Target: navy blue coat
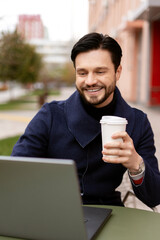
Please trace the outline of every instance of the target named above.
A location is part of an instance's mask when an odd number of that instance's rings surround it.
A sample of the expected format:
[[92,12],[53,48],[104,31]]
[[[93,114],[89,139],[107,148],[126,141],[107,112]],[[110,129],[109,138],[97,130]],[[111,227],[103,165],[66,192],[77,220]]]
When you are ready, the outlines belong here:
[[[103,204],[122,205],[120,198],[120,193],[115,191],[115,190],[121,183],[126,168],[120,164],[110,164],[102,161],[102,153],[101,128],[100,123],[88,114],[81,103],[79,93],[76,91],[71,97],[64,101],[54,101],[45,104],[31,121],[27,127],[24,134],[20,138],[14,147],[12,155],[17,156],[26,156],[69,159],[75,160],[77,166],[83,200],[84,204]],[[132,183],[134,191],[138,198],[150,207],[160,204],[160,177],[157,160],[155,156],[155,150],[152,130],[146,115],[141,111],[131,107],[125,102],[117,87],[116,89],[117,103],[114,115],[117,116],[124,117],[128,120],[127,131],[130,136],[133,140],[136,151],[141,155],[145,163],[145,176],[142,184],[137,186]]]

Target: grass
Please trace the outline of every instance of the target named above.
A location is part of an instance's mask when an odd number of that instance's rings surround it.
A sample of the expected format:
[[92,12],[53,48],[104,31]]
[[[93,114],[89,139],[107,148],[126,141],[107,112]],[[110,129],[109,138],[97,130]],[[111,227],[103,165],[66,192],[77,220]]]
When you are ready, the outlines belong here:
[[[43,94],[44,94],[44,90],[42,89],[38,89],[36,90],[35,90],[29,93],[31,94],[28,95],[33,96],[39,96]],[[48,95],[59,95],[60,93],[60,91],[58,90],[49,90],[48,93]]]
[[[35,90],[24,96],[20,97],[17,99],[9,101],[6,103],[0,104],[0,110],[36,110],[38,109],[38,105],[39,95],[40,97],[43,93],[43,91],[41,90]],[[57,90],[55,91],[49,91],[48,95],[57,95],[61,93]]]
[[16,136],[3,139],[0,140],[0,155],[9,156],[11,155],[13,147],[19,138],[20,136],[18,135]]
[[8,103],[0,104],[0,110],[18,110],[22,109],[24,110],[33,109],[33,104],[35,105],[36,102],[37,104],[37,100],[32,99],[30,98],[29,100],[27,96],[22,96],[24,97],[19,97],[21,98],[14,100],[6,102]]

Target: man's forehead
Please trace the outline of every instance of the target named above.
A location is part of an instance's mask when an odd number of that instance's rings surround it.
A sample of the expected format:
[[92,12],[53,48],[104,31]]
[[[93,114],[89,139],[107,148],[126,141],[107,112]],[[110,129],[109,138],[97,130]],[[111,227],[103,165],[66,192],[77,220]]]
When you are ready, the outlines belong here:
[[110,64],[111,65],[113,64],[112,61],[110,52],[106,50],[100,49],[96,49],[98,50],[87,51],[89,52],[83,52],[78,54],[75,60],[75,68],[78,69],[84,69],[89,67],[96,68],[108,68]]

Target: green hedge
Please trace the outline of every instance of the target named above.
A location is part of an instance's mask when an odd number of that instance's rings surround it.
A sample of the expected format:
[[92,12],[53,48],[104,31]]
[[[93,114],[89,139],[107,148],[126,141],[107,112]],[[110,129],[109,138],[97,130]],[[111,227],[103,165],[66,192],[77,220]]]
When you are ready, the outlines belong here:
[[10,156],[12,151],[13,147],[19,138],[20,137],[19,135],[17,136],[11,137],[3,139],[0,140],[0,155],[9,156]]

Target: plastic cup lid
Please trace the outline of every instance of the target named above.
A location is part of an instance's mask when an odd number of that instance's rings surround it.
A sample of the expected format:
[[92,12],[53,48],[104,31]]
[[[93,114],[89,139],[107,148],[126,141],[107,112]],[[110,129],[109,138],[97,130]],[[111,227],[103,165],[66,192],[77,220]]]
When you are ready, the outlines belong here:
[[115,124],[127,124],[128,122],[126,118],[124,118],[116,116],[102,116],[102,120],[101,118],[100,123]]

